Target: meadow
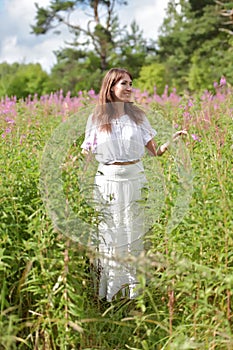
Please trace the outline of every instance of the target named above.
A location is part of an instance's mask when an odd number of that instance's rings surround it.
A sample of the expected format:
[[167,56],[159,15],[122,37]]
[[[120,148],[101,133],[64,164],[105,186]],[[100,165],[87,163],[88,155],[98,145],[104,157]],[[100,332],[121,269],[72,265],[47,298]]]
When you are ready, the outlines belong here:
[[[180,96],[173,90],[165,89],[163,95],[149,95],[145,92],[135,91],[135,100],[147,111],[152,124],[159,131],[163,124],[171,125],[175,129],[186,128],[189,134],[180,147],[175,146],[164,156],[156,160],[155,166],[148,154],[144,160],[147,170],[147,176],[156,180],[155,169],[161,169],[165,191],[162,197],[163,203],[157,208],[150,205],[148,217],[155,218],[145,239],[147,248],[139,262],[140,295],[133,301],[117,300],[110,304],[99,302],[95,295],[90,270],[94,252],[79,239],[74,239],[72,231],[64,234],[62,224],[55,225],[44,200],[46,195],[43,191],[43,175],[50,166],[45,161],[45,148],[54,133],[59,127],[69,125],[69,132],[73,130],[68,121],[78,116],[80,130],[74,133],[73,142],[66,144],[61,160],[62,164],[59,181],[63,197],[75,215],[90,226],[96,224],[95,212],[88,201],[82,176],[86,161],[80,151],[87,114],[97,99],[95,91],[79,92],[75,98],[60,92],[40,97],[30,96],[24,100],[6,97],[0,101],[1,150],[0,211],[0,290],[1,294],[0,335],[0,349],[65,350],[124,350],[187,350],[191,349],[206,350],[229,350],[233,348],[233,178],[232,174],[233,166],[232,154],[233,148],[233,90],[222,77],[221,83],[214,83],[212,91]],[[180,182],[176,159],[189,162],[184,169],[186,184]],[[174,210],[181,190],[183,195],[179,201],[179,220],[175,225]],[[81,235],[82,226],[73,228]],[[174,224],[169,226],[173,214]],[[58,154],[62,153],[57,142]],[[165,131],[161,136],[161,141],[166,135]]]

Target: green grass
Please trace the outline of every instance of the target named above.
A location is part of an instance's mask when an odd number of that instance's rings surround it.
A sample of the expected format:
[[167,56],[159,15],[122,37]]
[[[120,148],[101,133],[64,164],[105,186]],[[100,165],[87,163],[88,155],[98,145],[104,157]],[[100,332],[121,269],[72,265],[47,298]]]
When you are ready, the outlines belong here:
[[[179,106],[169,104],[161,106],[151,104],[151,110],[160,111],[168,123],[176,123],[181,127],[187,127],[190,133],[199,136],[201,143],[189,136],[180,147],[175,147],[155,163],[148,155],[144,160],[148,176],[159,181],[154,172],[156,167],[162,172],[165,186],[164,201],[159,208],[159,214],[147,236],[148,248],[146,254],[141,256],[139,261],[140,295],[135,301],[118,300],[113,303],[101,303],[96,299],[91,277],[90,266],[95,254],[91,250],[72,240],[54,227],[42,200],[39,183],[41,162],[44,148],[56,127],[60,125],[62,118],[56,106],[45,106],[39,101],[32,113],[23,101],[17,102],[17,114],[13,129],[1,140],[0,233],[0,281],[1,303],[0,326],[0,349],[65,350],[114,350],[152,350],[180,350],[184,349],[213,350],[233,349],[233,303],[232,299],[233,281],[233,216],[232,212],[233,192],[232,160],[233,128],[232,113],[233,105],[232,94],[226,94],[217,101],[207,100],[203,101],[195,96],[193,106],[189,108],[191,117],[187,119]],[[81,135],[68,149],[62,169],[62,178],[65,198],[70,204],[74,213],[89,224],[93,222],[95,213],[86,200],[84,187],[80,180],[85,162],[80,153]],[[176,159],[188,160],[189,155],[191,160],[191,179],[193,190],[188,207],[182,209],[182,203],[176,201],[182,190],[184,195],[187,187],[183,188],[178,175]],[[170,231],[168,224],[176,203],[185,214],[180,223]],[[151,207],[149,214],[157,213],[157,207]],[[3,130],[7,127],[2,116],[1,126]],[[159,138],[165,137],[160,128]],[[183,99],[180,104],[187,105],[187,100]],[[157,114],[151,112],[150,119]],[[181,154],[185,147],[187,154]]]

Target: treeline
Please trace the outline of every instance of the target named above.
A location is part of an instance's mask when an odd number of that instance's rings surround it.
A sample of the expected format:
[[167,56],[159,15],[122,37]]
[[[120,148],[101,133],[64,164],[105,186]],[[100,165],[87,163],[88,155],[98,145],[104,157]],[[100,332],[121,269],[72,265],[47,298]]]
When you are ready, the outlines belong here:
[[[179,92],[188,91],[192,92],[207,89],[212,90],[214,81],[219,81],[222,76],[227,78],[228,83],[233,84],[232,68],[233,54],[233,3],[229,1],[204,0],[200,2],[193,0],[169,0],[166,15],[157,40],[145,39],[142,32],[136,22],[132,22],[129,27],[121,27],[116,11],[116,6],[127,6],[126,1],[120,0],[116,1],[94,0],[84,1],[78,0],[72,1],[52,0],[46,9],[36,4],[36,13],[35,22],[32,26],[32,32],[36,35],[44,35],[48,32],[63,25],[69,29],[72,35],[72,41],[62,50],[55,52],[56,62],[48,75],[39,64],[9,64],[5,63],[0,64],[0,96],[10,96],[25,97],[32,93],[40,95],[62,89],[66,94],[69,90],[73,96],[80,91],[93,89],[98,91],[102,77],[109,68],[119,66],[127,68],[132,74],[134,78],[134,86],[153,94],[155,85],[158,93],[162,93],[167,84],[170,88],[176,87]],[[89,20],[85,26],[79,26],[80,10],[88,12]]]

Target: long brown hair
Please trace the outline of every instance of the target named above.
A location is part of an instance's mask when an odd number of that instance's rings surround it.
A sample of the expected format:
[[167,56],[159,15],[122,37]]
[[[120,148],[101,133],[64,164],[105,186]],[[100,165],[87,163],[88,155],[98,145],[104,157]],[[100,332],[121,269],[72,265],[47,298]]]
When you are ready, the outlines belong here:
[[[93,116],[93,121],[99,125],[101,131],[111,132],[111,120],[117,117],[117,112],[116,103],[118,103],[114,101],[114,96],[111,90],[111,88],[121,80],[126,73],[129,76],[131,80],[133,80],[132,76],[126,69],[120,68],[113,68],[108,71],[103,79],[99,95],[98,103],[94,111]],[[145,113],[141,109],[130,102],[125,102],[124,105],[125,113],[137,124],[142,123]]]

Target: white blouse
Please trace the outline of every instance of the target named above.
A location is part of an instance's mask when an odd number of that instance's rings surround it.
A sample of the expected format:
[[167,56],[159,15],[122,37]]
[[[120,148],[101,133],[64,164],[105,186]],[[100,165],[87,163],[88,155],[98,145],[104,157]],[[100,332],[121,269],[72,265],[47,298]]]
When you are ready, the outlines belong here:
[[144,120],[141,124],[137,124],[126,114],[116,119],[113,119],[111,123],[112,132],[100,131],[97,125],[92,122],[92,115],[90,115],[87,122],[84,141],[80,147],[95,154],[95,157],[98,162],[106,164],[110,164],[116,162],[126,162],[141,159],[145,151],[145,146],[157,133],[151,126],[145,115]]

